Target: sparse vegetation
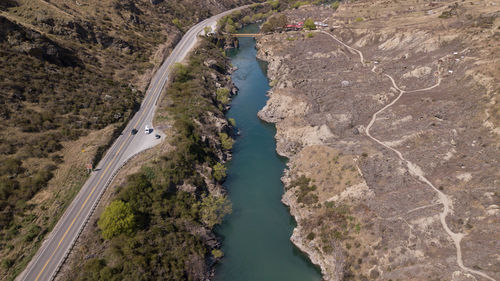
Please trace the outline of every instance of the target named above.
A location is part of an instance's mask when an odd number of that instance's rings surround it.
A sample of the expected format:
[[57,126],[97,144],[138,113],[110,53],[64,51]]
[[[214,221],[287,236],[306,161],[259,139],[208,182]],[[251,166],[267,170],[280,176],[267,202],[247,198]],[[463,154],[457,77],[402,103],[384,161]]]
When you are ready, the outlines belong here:
[[297,202],[302,203],[309,205],[318,202],[318,196],[312,192],[317,189],[316,185],[310,185],[311,179],[303,175],[301,176],[290,183],[290,188],[293,188],[298,187],[296,194],[297,198]]

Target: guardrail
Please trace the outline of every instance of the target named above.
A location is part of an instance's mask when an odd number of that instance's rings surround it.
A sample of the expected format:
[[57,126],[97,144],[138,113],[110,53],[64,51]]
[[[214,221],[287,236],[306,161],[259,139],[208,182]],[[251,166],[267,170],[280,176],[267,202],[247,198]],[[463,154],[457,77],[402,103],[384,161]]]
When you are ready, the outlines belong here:
[[52,281],[55,277],[64,263],[71,253],[73,248],[82,232],[87,224],[93,216],[94,212],[98,205],[102,196],[112,182],[116,176],[122,169],[126,164],[140,154],[150,150],[155,147],[153,146],[136,153],[132,155],[121,164],[106,182],[104,187],[98,195],[97,199],[92,206],[88,215],[82,226],[77,234],[73,240],[71,241],[70,246],[66,253],[56,267],[56,269],[53,273],[49,278],[48,281]]

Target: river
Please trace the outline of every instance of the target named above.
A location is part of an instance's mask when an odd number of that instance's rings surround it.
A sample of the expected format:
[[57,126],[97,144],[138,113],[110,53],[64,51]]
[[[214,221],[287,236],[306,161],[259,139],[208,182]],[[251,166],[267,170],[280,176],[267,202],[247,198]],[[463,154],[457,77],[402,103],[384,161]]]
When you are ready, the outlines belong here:
[[[231,108],[226,116],[235,119],[240,134],[233,148],[233,158],[228,164],[228,176],[224,185],[233,204],[233,212],[216,231],[223,239],[222,251],[226,254],[216,270],[216,281],[309,281],[322,280],[319,271],[289,240],[295,223],[288,210],[280,201],[283,193],[283,187],[280,178],[287,162],[275,153],[275,127],[258,119],[257,112],[265,105],[267,98],[266,93],[269,89],[268,80],[263,70],[265,66],[256,59],[255,39],[251,38],[240,38],[240,49],[230,54],[233,65],[239,69],[232,74],[233,81],[239,89],[239,94],[233,99]],[[242,34],[255,32],[257,27],[253,25],[241,30]]]

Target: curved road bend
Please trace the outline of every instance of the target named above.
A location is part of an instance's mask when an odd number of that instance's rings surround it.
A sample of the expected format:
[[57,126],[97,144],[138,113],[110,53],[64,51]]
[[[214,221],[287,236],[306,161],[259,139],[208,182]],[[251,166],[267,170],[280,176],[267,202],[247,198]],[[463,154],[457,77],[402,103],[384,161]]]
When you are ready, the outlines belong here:
[[[23,272],[15,279],[19,281],[42,281],[52,280],[67,256],[98,202],[105,189],[121,166],[134,155],[161,142],[161,139],[155,139],[154,135],[159,132],[145,133],[144,129],[146,125],[151,128],[156,105],[174,64],[182,61],[197,42],[198,36],[206,26],[213,26],[218,19],[237,10],[247,7],[243,6],[222,13],[205,20],[192,27],[184,36],[153,77],[140,108],[97,166],[54,228]],[[135,136],[131,134],[133,127],[139,130]]]

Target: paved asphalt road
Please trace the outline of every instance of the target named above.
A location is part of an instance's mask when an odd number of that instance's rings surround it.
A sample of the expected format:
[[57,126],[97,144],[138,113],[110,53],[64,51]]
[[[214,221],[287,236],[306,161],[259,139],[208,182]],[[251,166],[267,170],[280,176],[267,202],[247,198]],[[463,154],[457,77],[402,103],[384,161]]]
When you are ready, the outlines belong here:
[[[246,7],[244,6],[239,8],[227,11],[205,20],[192,27],[185,35],[159,69],[152,79],[140,109],[135,115],[98,165],[52,231],[42,245],[27,267],[16,280],[38,281],[52,280],[67,256],[98,202],[105,189],[121,166],[134,155],[161,142],[164,135],[160,132],[153,131],[149,134],[145,134],[145,125],[152,129],[152,122],[158,100],[171,72],[172,67],[176,62],[181,62],[196,44],[198,36],[203,30],[205,26],[213,26],[218,19],[234,11]],[[133,127],[139,130],[135,136],[131,134]],[[160,139],[155,138],[156,133],[162,135]]]

